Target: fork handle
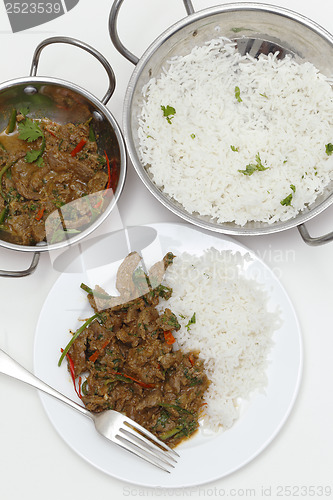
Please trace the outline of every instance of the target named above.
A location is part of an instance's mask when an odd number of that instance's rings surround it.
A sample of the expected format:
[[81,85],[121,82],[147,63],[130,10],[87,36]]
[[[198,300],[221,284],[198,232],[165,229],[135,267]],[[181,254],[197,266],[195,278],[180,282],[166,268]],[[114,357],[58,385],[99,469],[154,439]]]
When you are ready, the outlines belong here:
[[50,395],[59,400],[88,417],[93,418],[89,411],[51,387],[27,370],[2,350],[0,348],[0,373],[1,373],[16,379],[36,388]]

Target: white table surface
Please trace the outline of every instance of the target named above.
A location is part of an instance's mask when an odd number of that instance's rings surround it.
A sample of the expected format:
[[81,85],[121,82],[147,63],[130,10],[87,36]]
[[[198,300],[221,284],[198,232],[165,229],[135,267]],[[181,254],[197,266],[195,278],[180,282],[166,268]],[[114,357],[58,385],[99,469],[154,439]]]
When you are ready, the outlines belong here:
[[[299,395],[291,415],[280,433],[261,455],[237,472],[214,483],[192,489],[159,491],[123,483],[100,472],[76,455],[58,435],[48,420],[36,390],[0,375],[0,500],[43,499],[103,498],[181,496],[195,498],[230,496],[250,498],[296,496],[307,498],[333,497],[333,327],[333,243],[318,247],[309,247],[301,239],[296,228],[279,234],[257,237],[237,237],[238,241],[255,251],[276,273],[290,296],[300,321],[304,344],[304,370]],[[122,121],[122,102],[133,66],[116,51],[109,40],[108,17],[112,0],[80,0],[79,4],[64,16],[39,27],[13,34],[2,2],[0,2],[0,45],[1,49],[0,82],[29,74],[32,54],[37,43],[50,36],[61,35],[75,37],[92,45],[106,56],[113,66],[117,79],[117,88],[108,106],[120,125]],[[32,276],[16,279],[0,278],[0,346],[29,370],[33,370],[34,331],[43,302],[58,275],[48,254],[42,254],[38,268]],[[119,16],[119,31],[126,46],[139,56],[162,31],[186,15],[181,0],[125,0]],[[75,82],[101,98],[108,83],[102,69],[87,55],[75,49],[58,47],[47,48],[41,58],[39,74],[62,78]],[[183,222],[159,204],[143,185],[129,162],[126,184],[119,203],[119,210],[124,226],[158,222]],[[332,0],[317,0],[311,3],[300,0],[279,0],[274,4],[294,10],[314,20],[332,33],[333,29]],[[0,247],[0,269],[20,269],[28,266],[31,256]],[[314,236],[332,231],[333,205],[307,225]],[[211,0],[193,0],[196,11],[219,3]],[[321,494],[320,487],[332,487],[330,495]],[[313,497],[309,486],[316,488]],[[108,230],[107,221],[101,230]]]

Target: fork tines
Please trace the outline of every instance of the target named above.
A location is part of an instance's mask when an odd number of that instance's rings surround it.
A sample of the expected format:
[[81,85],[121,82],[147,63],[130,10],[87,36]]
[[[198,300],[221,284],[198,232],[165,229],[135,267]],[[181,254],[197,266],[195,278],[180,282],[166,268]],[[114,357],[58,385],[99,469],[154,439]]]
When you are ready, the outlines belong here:
[[167,467],[175,468],[174,466],[177,462],[176,457],[179,457],[179,454],[157,438],[143,427],[129,418],[123,416],[123,425],[119,427],[118,431],[115,437],[115,442],[120,446],[133,453],[146,461],[167,472],[170,473]]

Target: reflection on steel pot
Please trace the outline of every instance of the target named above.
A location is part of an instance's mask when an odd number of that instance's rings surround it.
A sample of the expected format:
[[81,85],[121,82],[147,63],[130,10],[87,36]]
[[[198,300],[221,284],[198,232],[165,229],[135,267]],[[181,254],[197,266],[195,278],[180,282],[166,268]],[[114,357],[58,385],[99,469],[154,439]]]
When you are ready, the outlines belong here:
[[[91,134],[89,141],[94,142],[94,154],[95,164],[100,159],[103,163],[102,184],[95,183],[96,189],[92,185],[88,192],[83,187],[79,196],[65,204],[60,200],[54,211],[47,217],[43,216],[43,210],[36,216],[37,220],[44,219],[46,236],[44,241],[37,240],[30,245],[23,241],[15,241],[2,220],[0,228],[0,246],[10,249],[35,253],[30,268],[22,271],[0,271],[0,276],[24,276],[31,273],[38,263],[40,252],[57,249],[79,242],[97,228],[105,220],[117,203],[124,185],[126,173],[126,152],[121,131],[116,121],[106,106],[115,89],[115,79],[113,71],[107,60],[93,48],[80,41],[65,37],[54,37],[45,40],[39,44],[34,53],[30,76],[9,81],[0,85],[0,130],[4,130],[9,122],[12,111],[17,110],[16,120],[30,120],[28,124],[36,124],[45,119],[61,127],[71,123],[83,134],[84,124]],[[107,72],[109,84],[105,95],[101,101],[84,89],[72,83],[54,78],[36,76],[41,51],[48,45],[56,43],[71,44],[84,50],[97,58]],[[4,203],[4,210],[8,210],[11,200],[5,190],[6,179],[3,180],[1,192]],[[68,164],[83,146],[79,144],[68,156]],[[59,167],[64,174],[70,168],[64,159]],[[70,141],[73,134],[70,129],[67,133]],[[44,151],[46,142],[39,147]],[[60,149],[60,145],[56,145],[55,149]],[[52,177],[52,168],[48,175]],[[56,133],[50,131],[56,138]],[[82,144],[88,141],[82,140]],[[21,162],[24,168],[23,158]]]
[[109,29],[111,38],[117,50],[136,66],[129,82],[124,103],[124,132],[126,144],[130,157],[139,176],[151,193],[166,207],[187,221],[203,228],[218,232],[239,235],[258,235],[274,233],[294,227],[298,227],[300,233],[305,242],[311,245],[319,245],[333,240],[333,232],[318,238],[313,238],[309,235],[304,223],[320,213],[333,203],[333,182],[331,182],[312,204],[289,220],[270,223],[258,222],[247,222],[243,227],[232,222],[218,223],[210,217],[188,212],[183,206],[160,189],[153,181],[151,175],[140,160],[138,131],[139,127],[138,117],[143,99],[141,90],[153,78],[158,78],[172,57],[186,55],[196,46],[200,46],[217,37],[217,28],[219,37],[224,37],[237,43],[237,49],[241,55],[248,53],[254,57],[279,51],[279,59],[288,54],[296,58],[298,62],[310,62],[325,76],[330,77],[332,70],[333,48],[333,36],[313,21],[286,9],[263,4],[251,3],[227,4],[206,9],[195,13],[190,0],[183,0],[188,16],[176,23],[157,38],[139,59],[125,48],[119,38],[117,30],[117,21],[119,10],[123,0],[114,0],[109,19]]

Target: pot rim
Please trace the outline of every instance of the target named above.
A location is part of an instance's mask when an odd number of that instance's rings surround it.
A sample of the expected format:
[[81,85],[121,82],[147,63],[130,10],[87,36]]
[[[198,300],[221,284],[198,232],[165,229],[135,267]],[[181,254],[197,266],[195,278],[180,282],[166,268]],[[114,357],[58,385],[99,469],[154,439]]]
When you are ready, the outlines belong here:
[[117,202],[122,192],[124,186],[127,170],[127,155],[125,143],[121,129],[113,115],[106,106],[93,94],[77,84],[59,78],[38,76],[29,76],[9,80],[0,84],[0,92],[7,90],[18,85],[26,84],[26,86],[33,86],[37,84],[51,84],[66,88],[84,97],[100,111],[111,125],[114,132],[117,138],[120,156],[120,172],[118,184],[115,192],[113,198],[106,209],[96,220],[96,221],[83,231],[67,240],[52,244],[48,244],[44,242],[31,246],[12,243],[0,239],[0,246],[12,250],[27,252],[43,252],[57,250],[75,244],[85,238],[101,225],[113,209]]
[[220,5],[207,8],[191,14],[175,23],[167,29],[152,42],[139,59],[129,81],[125,95],[123,109],[123,130],[128,154],[135,169],[141,180],[147,188],[155,197],[162,204],[176,215],[189,222],[202,228],[217,232],[226,234],[255,236],[280,232],[299,226],[318,215],[333,203],[333,192],[319,204],[311,209],[304,210],[294,217],[285,221],[280,221],[260,227],[251,227],[251,223],[247,223],[246,227],[227,222],[218,224],[208,220],[200,219],[196,216],[186,211],[183,207],[161,191],[151,179],[138,157],[131,130],[131,116],[134,92],[136,88],[138,78],[155,52],[170,38],[180,30],[194,22],[222,12],[245,11],[259,11],[273,14],[288,18],[303,25],[325,39],[333,45],[333,35],[317,23],[307,17],[292,10],[274,5],[251,2],[243,2]]

